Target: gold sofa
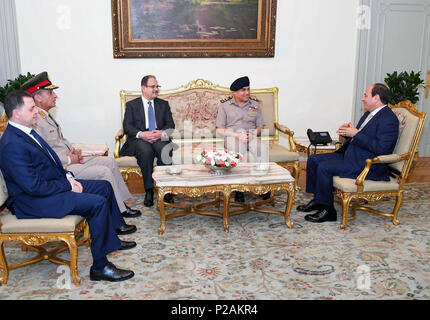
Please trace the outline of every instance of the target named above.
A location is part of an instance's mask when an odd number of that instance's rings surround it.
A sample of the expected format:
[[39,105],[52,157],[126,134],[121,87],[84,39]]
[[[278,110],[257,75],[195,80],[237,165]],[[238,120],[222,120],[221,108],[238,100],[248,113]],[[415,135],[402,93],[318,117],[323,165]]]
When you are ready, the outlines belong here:
[[[173,164],[193,163],[195,158],[203,149],[208,150],[223,148],[223,137],[216,137],[215,122],[220,101],[232,94],[228,88],[213,84],[209,81],[202,79],[198,79],[176,89],[161,91],[159,97],[169,101],[176,128],[172,141],[180,147],[173,152]],[[263,89],[251,89],[251,97],[258,100],[262,108],[263,115],[266,125],[264,129],[268,129],[268,136],[262,138],[270,142],[269,161],[277,163],[286,168],[290,168],[293,176],[296,180],[295,184],[296,188],[299,175],[299,157],[293,137],[294,133],[285,126],[278,123],[278,87]],[[126,138],[121,128],[116,137],[116,143],[114,151],[114,156],[126,181],[130,173],[141,175],[141,172],[134,157],[119,157],[119,151]],[[121,90],[120,94],[121,106],[121,124],[122,122],[127,102],[140,96],[142,92]],[[279,134],[283,134],[288,139],[289,147],[287,148],[279,144]]]

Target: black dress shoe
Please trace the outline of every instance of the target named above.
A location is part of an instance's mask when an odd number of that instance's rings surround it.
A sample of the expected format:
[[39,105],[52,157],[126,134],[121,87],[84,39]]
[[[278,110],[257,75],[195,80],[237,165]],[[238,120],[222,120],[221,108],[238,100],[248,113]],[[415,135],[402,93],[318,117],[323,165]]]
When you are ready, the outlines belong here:
[[260,196],[261,199],[266,200],[270,199],[271,195],[271,192],[270,191],[266,193],[261,195]]
[[137,245],[135,241],[126,241],[120,240],[121,246],[119,250],[126,250],[134,248]]
[[315,203],[313,198],[312,200],[305,205],[299,205],[297,208],[298,211],[303,212],[308,212],[321,209],[321,206]]
[[244,192],[235,191],[235,195],[234,198],[235,202],[239,202],[244,203],[245,201]]
[[126,218],[135,218],[141,216],[141,211],[136,209],[132,209],[126,205],[125,204],[126,210],[127,211],[122,212],[122,216]]
[[144,204],[146,207],[150,207],[153,206],[154,202],[153,197],[154,199],[154,194],[153,189],[148,189],[150,190],[147,190],[145,195]]
[[170,193],[169,193],[165,195],[164,198],[164,202],[170,203],[172,204],[174,203],[174,199],[172,194]]
[[131,225],[125,224],[124,225],[117,229],[116,230],[117,235],[124,235],[131,234],[137,231],[137,229],[135,225]]
[[114,265],[110,262],[108,262],[108,264],[101,270],[94,270],[91,266],[90,271],[90,280],[94,281],[98,281],[103,280],[114,282],[123,281],[131,278],[134,276],[134,272],[130,270],[119,269]]
[[337,213],[334,207],[328,206],[324,206],[324,208],[320,209],[317,213],[313,214],[306,215],[305,218],[306,221],[317,223],[320,223],[328,221],[336,221],[337,219]]

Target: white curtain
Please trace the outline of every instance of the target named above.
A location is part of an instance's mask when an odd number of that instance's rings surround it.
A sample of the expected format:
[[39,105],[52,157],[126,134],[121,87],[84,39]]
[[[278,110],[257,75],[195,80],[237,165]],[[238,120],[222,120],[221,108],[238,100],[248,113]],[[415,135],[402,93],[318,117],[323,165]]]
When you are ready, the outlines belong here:
[[1,0],[0,3],[0,85],[2,86],[6,84],[7,80],[16,78],[21,72],[18,39],[16,13],[14,0]]

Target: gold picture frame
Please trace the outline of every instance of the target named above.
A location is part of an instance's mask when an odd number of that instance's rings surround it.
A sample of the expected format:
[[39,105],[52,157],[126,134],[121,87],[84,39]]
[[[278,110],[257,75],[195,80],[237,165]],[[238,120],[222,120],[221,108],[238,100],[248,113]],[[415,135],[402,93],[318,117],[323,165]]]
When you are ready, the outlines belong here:
[[[222,1],[190,1],[190,5],[197,7],[201,11],[191,17],[197,20],[191,24],[175,24],[167,23],[159,27],[164,22],[155,14],[161,10],[165,10],[165,7],[161,8],[159,2],[151,0],[111,0],[113,41],[113,58],[200,58],[223,57],[227,58],[240,57],[274,57],[275,47],[276,14],[277,0],[265,0],[243,1],[238,0]],[[223,27],[224,22],[216,20],[219,16],[215,12],[215,6],[223,6],[224,14],[244,3],[254,9],[251,13],[253,19],[237,18],[242,15],[230,15],[229,23],[236,23],[233,27]],[[184,0],[163,1],[163,6],[176,6],[183,5]],[[201,21],[194,17],[199,13],[204,23],[208,21],[212,26],[200,25]],[[251,19],[256,27],[246,28],[241,27]],[[183,27],[188,31],[181,34],[178,30]],[[156,32],[158,27],[165,33]],[[148,23],[146,30],[142,23]],[[178,8],[170,8],[174,13]],[[243,29],[252,35],[244,34]],[[176,34],[169,36],[169,31]],[[183,9],[186,15],[188,9]],[[149,25],[150,18],[153,22]],[[186,38],[189,33],[193,34]],[[212,17],[211,10],[214,10]],[[205,6],[203,10],[201,6]]]

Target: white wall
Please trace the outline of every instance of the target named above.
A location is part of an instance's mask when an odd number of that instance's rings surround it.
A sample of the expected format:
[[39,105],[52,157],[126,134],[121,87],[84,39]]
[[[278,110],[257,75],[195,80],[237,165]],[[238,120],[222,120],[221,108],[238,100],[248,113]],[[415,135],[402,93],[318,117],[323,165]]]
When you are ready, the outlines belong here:
[[[16,4],[22,73],[48,71],[52,82],[61,87],[55,91],[59,97],[56,110],[57,120],[62,124],[64,136],[73,142],[107,142],[112,153],[114,142],[114,136],[121,126],[119,96],[120,89],[139,90],[141,77],[146,74],[155,74],[164,89],[175,88],[197,78],[203,78],[227,87],[238,77],[248,74],[253,88],[279,87],[280,122],[288,126],[299,136],[305,136],[306,129],[327,130],[334,134],[339,125],[351,119],[354,95],[357,46],[356,11],[359,0],[278,0],[275,58],[163,59],[113,59],[111,7],[109,0],[16,0]],[[70,11],[70,22],[66,19]]]

